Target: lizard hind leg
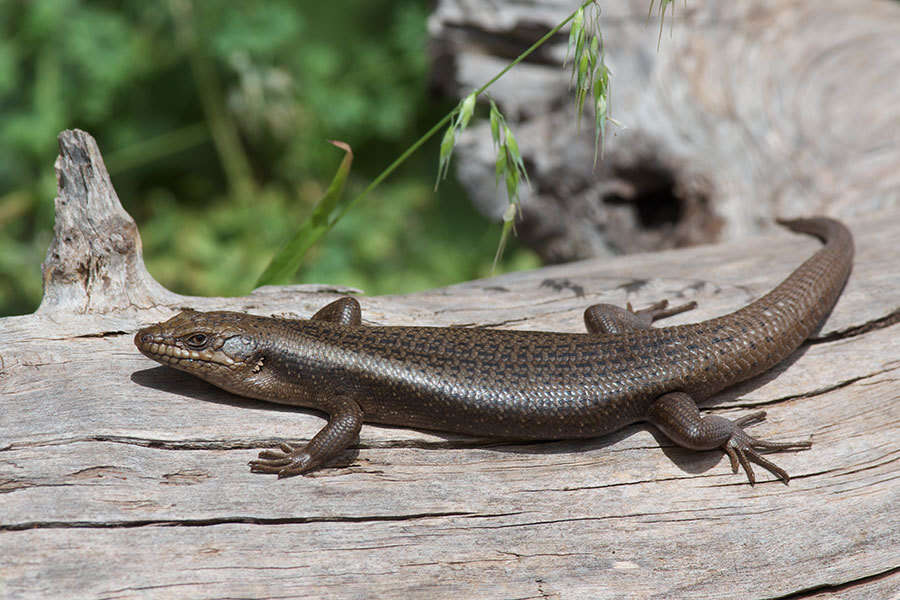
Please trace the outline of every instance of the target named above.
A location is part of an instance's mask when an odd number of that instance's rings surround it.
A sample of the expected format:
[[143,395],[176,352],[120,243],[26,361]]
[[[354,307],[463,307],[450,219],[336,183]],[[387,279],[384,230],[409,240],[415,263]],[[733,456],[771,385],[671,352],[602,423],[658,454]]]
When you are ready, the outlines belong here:
[[584,317],[585,324],[589,333],[600,334],[621,334],[629,331],[650,329],[654,321],[696,308],[697,303],[693,301],[685,304],[673,307],[668,307],[668,300],[662,300],[646,308],[635,311],[629,303],[623,308],[610,304],[598,304],[590,306],[585,310]]
[[674,392],[661,395],[651,407],[647,419],[679,446],[696,450],[706,450],[721,448],[729,457],[733,472],[737,473],[739,466],[743,468],[752,486],[756,481],[751,462],[759,465],[777,476],[787,485],[790,478],[787,472],[762,456],[757,450],[784,450],[809,448],[812,442],[772,442],[756,438],[746,433],[742,427],[762,420],[766,414],[762,410],[733,421],[717,415],[701,415],[694,401],[687,393]]

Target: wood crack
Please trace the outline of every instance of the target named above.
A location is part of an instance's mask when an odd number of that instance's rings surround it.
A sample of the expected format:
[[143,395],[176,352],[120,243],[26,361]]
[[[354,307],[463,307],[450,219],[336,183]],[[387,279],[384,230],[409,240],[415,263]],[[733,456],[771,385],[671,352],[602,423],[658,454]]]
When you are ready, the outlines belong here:
[[882,317],[870,320],[860,325],[847,328],[829,333],[823,336],[819,337],[810,338],[806,343],[810,345],[823,343],[852,338],[873,331],[886,328],[894,325],[900,322],[900,307]]
[[221,517],[205,519],[158,519],[99,521],[32,521],[8,524],[0,524],[0,531],[20,531],[36,529],[115,529],[147,527],[201,527],[230,524],[273,525],[320,523],[351,523],[374,522],[411,521],[424,519],[471,516],[473,513],[461,511],[415,513],[400,515],[370,515],[327,517],[300,517],[270,518],[243,516]]
[[795,600],[813,597],[820,597],[822,592],[838,592],[851,589],[857,586],[869,584],[873,582],[888,578],[900,573],[900,565],[888,569],[871,575],[854,579],[838,584],[824,584],[804,589],[785,595],[768,597],[768,600]]
[[876,377],[880,375],[894,371],[896,369],[888,368],[840,381],[831,385],[818,388],[809,392],[805,392],[800,394],[784,396],[772,401],[747,405],[747,407],[761,406],[802,398],[810,398],[826,394],[836,390],[848,387],[858,382]]
[[[274,438],[243,440],[168,440],[122,436],[98,435],[29,442],[12,442],[0,448],[0,452],[29,448],[45,447],[88,442],[124,444],[157,449],[172,450],[254,450],[275,447],[282,441],[290,443],[303,443],[309,440],[302,438]],[[474,438],[452,439],[435,441],[421,440],[405,440],[401,439],[370,442],[361,442],[351,447],[358,450],[387,449],[455,450],[479,448],[483,449],[513,446],[517,447],[567,442],[564,440],[521,440],[497,438]]]
[[131,332],[119,330],[114,330],[110,331],[103,331],[95,333],[77,335],[72,337],[66,338],[60,338],[67,340],[85,338],[96,338],[117,337],[125,335],[134,335],[133,331]]

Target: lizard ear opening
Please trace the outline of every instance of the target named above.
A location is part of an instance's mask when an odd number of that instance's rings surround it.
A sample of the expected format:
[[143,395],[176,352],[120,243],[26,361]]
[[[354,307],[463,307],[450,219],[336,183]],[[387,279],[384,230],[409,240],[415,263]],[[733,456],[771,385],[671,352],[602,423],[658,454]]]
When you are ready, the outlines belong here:
[[224,340],[221,349],[224,353],[232,359],[244,363],[249,363],[254,361],[258,356],[257,344],[253,337],[241,335],[234,335]]

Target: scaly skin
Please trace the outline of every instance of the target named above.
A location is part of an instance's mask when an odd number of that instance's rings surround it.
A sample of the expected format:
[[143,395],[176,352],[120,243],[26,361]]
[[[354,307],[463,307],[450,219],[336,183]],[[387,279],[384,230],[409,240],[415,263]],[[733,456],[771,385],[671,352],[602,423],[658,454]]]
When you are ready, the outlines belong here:
[[782,222],[787,228],[821,237],[826,244],[770,293],[734,313],[700,323],[652,329],[653,320],[692,308],[692,304],[665,310],[665,301],[638,313],[608,305],[591,306],[584,315],[589,334],[428,327],[374,327],[361,325],[358,301],[345,297],[326,306],[309,320],[290,320],[227,312],[186,312],[138,332],[134,341],[142,353],[159,362],[190,373],[233,393],[253,398],[323,410],[330,415],[330,422],[306,446],[263,451],[251,469],[288,477],[320,467],[355,441],[363,421],[480,435],[530,439],[584,438],[606,434],[638,421],[651,421],[680,446],[696,449],[722,448],[729,455],[734,471],[742,465],[751,483],[756,480],[749,462],[755,462],[788,482],[787,473],[760,455],[758,449],[809,448],[810,442],[774,443],[750,437],[741,427],[764,416],[759,412],[735,421],[716,416],[701,416],[695,404],[726,387],[768,370],[795,350],[824,320],[839,296],[852,266],[853,244],[849,231],[841,223],[823,217]]

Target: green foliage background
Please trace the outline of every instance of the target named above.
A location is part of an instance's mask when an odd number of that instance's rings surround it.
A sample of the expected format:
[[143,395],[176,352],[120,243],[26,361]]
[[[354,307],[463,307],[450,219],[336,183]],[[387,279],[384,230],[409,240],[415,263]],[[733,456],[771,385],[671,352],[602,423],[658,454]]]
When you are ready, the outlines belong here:
[[[40,266],[52,233],[56,137],[62,129],[78,127],[97,138],[123,205],[136,218],[143,237],[145,259],[152,274],[171,290],[198,295],[246,294],[269,260],[325,190],[343,154],[325,141],[334,138],[351,144],[356,156],[347,192],[353,195],[456,103],[451,100],[435,100],[427,95],[426,3],[416,0],[344,0],[330,3],[277,1],[171,0],[167,2],[46,0],[0,2],[0,314],[26,313],[35,309],[41,297]],[[376,190],[315,249],[296,280],[359,287],[371,294],[406,292],[488,275],[500,228],[477,217],[460,187],[450,180],[434,193],[437,141]],[[516,247],[507,252],[503,270],[537,265],[534,255]]]

